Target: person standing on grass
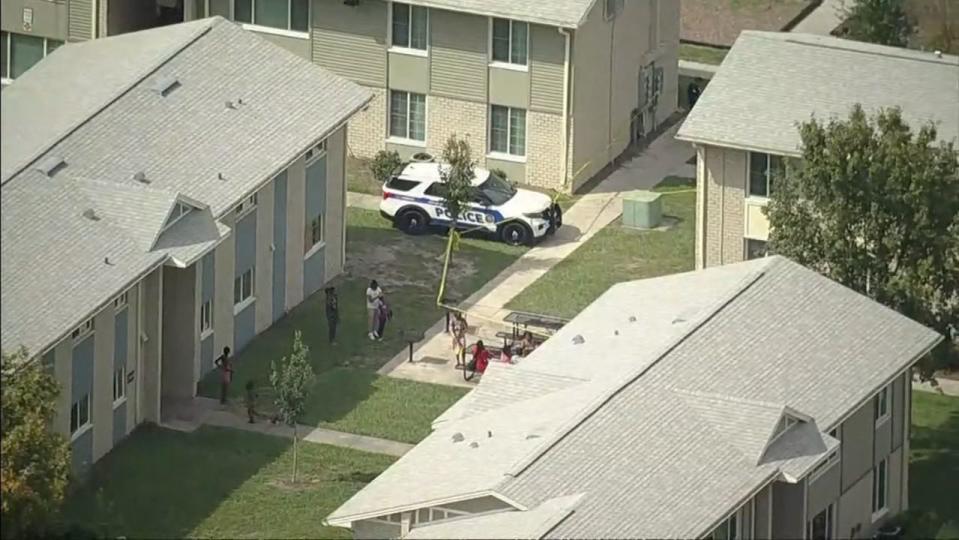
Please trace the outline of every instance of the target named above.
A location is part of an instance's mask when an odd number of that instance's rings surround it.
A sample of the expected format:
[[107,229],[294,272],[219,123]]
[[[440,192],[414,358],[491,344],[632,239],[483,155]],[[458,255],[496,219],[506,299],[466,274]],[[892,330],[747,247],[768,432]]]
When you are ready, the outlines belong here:
[[371,334],[374,333],[376,328],[374,319],[375,307],[375,303],[376,299],[382,296],[383,292],[376,280],[371,280],[370,284],[366,292],[366,304],[368,315],[368,330]]
[[232,380],[233,371],[232,360],[230,356],[231,349],[228,346],[223,348],[223,354],[215,360],[214,365],[221,371],[221,387],[220,404],[226,404],[229,387]]
[[328,334],[329,342],[332,346],[335,342],[337,327],[339,321],[338,302],[338,298],[334,287],[328,287],[325,289],[326,299],[325,308],[328,325]]
[[374,318],[376,326],[376,330],[373,332],[373,336],[377,341],[382,341],[385,331],[386,324],[392,317],[392,311],[384,296],[377,297],[375,304],[375,311]]

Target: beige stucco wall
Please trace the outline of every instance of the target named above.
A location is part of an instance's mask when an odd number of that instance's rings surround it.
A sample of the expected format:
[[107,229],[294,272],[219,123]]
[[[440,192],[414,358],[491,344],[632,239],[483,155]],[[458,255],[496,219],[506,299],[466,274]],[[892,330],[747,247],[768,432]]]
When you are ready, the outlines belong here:
[[272,324],[273,283],[273,252],[271,248],[273,241],[274,213],[274,185],[272,180],[258,191],[256,234],[256,251],[255,294],[256,298],[255,307],[255,332],[260,333]]
[[345,260],[346,190],[345,162],[347,129],[345,125],[327,139],[327,180],[326,211],[324,215],[324,226],[326,247],[325,254],[325,279],[329,281],[343,272]]
[[304,297],[303,241],[305,230],[305,162],[302,156],[287,168],[287,227],[286,236],[287,240],[286,261],[286,310],[290,310],[301,302]]
[[[840,498],[837,520],[837,538],[868,538],[871,518],[872,472],[870,471],[849,487]],[[858,525],[861,527],[857,535],[852,535],[852,529]]]
[[[232,236],[221,243],[216,247],[214,254],[215,279],[214,288],[214,357],[219,356],[224,347],[234,348],[234,315],[233,308],[235,249],[235,242]],[[232,229],[234,225],[234,213],[230,212],[221,218],[220,222]]]
[[98,460],[112,448],[113,422],[113,383],[112,378],[114,359],[115,337],[115,311],[112,303],[95,315],[93,390],[91,417],[93,421],[93,457],[94,461]]
[[72,340],[68,338],[60,341],[54,348],[54,375],[60,386],[60,392],[57,402],[57,414],[53,424],[53,431],[69,438],[70,416],[70,409],[72,401],[71,391],[72,385]]

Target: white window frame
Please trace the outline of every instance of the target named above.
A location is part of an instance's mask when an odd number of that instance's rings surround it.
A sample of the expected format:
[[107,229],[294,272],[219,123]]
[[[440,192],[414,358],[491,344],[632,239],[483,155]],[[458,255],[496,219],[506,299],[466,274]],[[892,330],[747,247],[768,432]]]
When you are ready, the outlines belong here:
[[[311,219],[306,225],[305,237],[306,241],[304,259],[305,260],[310,258],[326,245],[325,240],[325,226],[323,214],[318,214]],[[317,224],[319,228],[319,239],[315,239],[314,235]]]
[[[387,108],[387,141],[408,146],[426,147],[426,141],[429,131],[429,100],[427,95],[401,90],[396,90],[390,89],[387,96],[388,101]],[[392,106],[393,102],[392,97],[392,93],[402,93],[407,95],[406,104],[406,124],[405,128],[406,137],[392,135]],[[411,125],[412,95],[424,96],[424,136],[423,140],[414,139],[410,137]]]
[[199,325],[201,340],[204,339],[213,333],[213,299],[211,298],[201,303],[200,310],[200,323]]
[[[4,30],[1,39],[6,40],[6,56],[5,60],[8,73],[0,73],[0,80],[4,85],[11,84],[14,79],[10,75],[9,71],[12,66],[12,34],[18,34],[15,32],[9,32]],[[49,42],[53,41],[60,42],[60,46],[66,45],[66,41],[57,40],[43,37],[43,51],[43,58],[50,54]],[[34,36],[30,35],[31,37],[40,37],[38,36]],[[28,35],[30,34],[20,34],[23,35]]]
[[[390,1],[388,10],[387,25],[388,52],[428,58],[431,46],[431,11],[428,7],[422,6],[417,6],[403,2],[394,2]],[[410,7],[408,18],[408,22],[410,30],[409,35],[410,39],[406,46],[398,45],[393,44],[393,32],[394,4],[402,4]],[[426,45],[425,49],[416,48],[411,46],[412,36],[412,26],[413,8],[418,8],[425,9],[427,14]]]
[[95,330],[95,320],[92,316],[72,331],[71,336],[75,343],[83,340],[89,335],[93,334]]
[[[490,17],[488,23],[488,62],[490,67],[500,68],[526,72],[529,70],[530,56],[530,39],[531,28],[528,22],[496,17]],[[494,24],[495,20],[504,20],[509,22],[509,55],[510,59],[507,61],[494,59]],[[512,61],[513,43],[513,24],[525,24],[527,28],[526,37],[526,54],[525,63],[516,63]]]
[[238,204],[235,208],[236,219],[238,220],[255,209],[258,203],[258,193],[255,192],[249,196],[242,202]]
[[174,206],[166,223],[162,228],[161,231],[166,231],[182,218],[193,210],[193,207],[180,201],[177,201]]
[[816,480],[826,472],[832,469],[832,467],[839,463],[841,459],[839,446],[831,452],[827,458],[813,469],[808,478],[808,482],[810,483]]
[[[773,158],[779,158],[781,165],[781,170],[785,172],[786,162],[786,156],[762,152],[753,152],[747,152],[747,170],[745,192],[747,198],[759,201],[767,201],[771,196],[771,182],[773,174],[773,170],[771,164]],[[760,154],[765,156],[766,170],[765,175],[766,195],[754,194],[751,192],[752,184],[752,158],[753,154]]]
[[116,312],[119,312],[126,308],[129,304],[129,290],[122,293],[115,298],[113,302],[113,305]]
[[[883,517],[888,513],[889,491],[888,460],[888,456],[881,460],[879,464],[873,467],[873,477],[871,495],[872,522],[874,523]],[[882,501],[882,507],[879,506],[879,501],[880,491],[877,489],[878,485],[878,477],[881,470],[883,478],[881,495]]]
[[[236,21],[245,29],[258,32],[301,39],[309,39],[312,16],[312,0],[307,3],[307,30],[305,31],[292,29],[292,6],[293,0],[287,0],[287,25],[285,29],[265,25],[257,24],[255,16],[256,12],[256,2],[259,0],[250,0],[250,4],[251,10],[250,14],[251,22]],[[231,19],[235,20],[236,7],[235,5],[237,0],[230,0],[230,9]],[[207,15],[209,12],[209,7],[207,3]]]
[[891,416],[890,409],[890,387],[888,384],[874,396],[874,413],[875,427],[877,428],[887,421],[888,421]]
[[307,166],[309,165],[327,154],[327,139],[324,139],[306,151],[304,155],[304,160]]
[[[725,524],[727,525],[727,533],[726,538],[717,540],[736,540],[742,537],[743,515],[743,507],[740,508],[728,515],[706,538],[712,539],[714,534],[718,528]],[[731,535],[729,533],[728,524],[732,522],[735,518],[736,527],[735,534]]]
[[126,370],[125,366],[115,366],[113,370],[113,408],[116,408],[126,402]]
[[[92,401],[88,392],[79,399],[71,403],[70,414],[70,440],[73,442],[93,427],[92,416]],[[87,418],[84,422],[80,423],[80,413],[81,409],[80,405],[84,400],[86,403]],[[73,426],[73,413],[75,407],[77,410],[77,427]]]
[[[500,160],[522,163],[526,163],[527,158],[529,113],[528,109],[523,109],[519,107],[512,107],[493,104],[490,104],[488,111],[488,125],[487,136],[488,140],[487,157]],[[495,151],[492,149],[493,139],[493,124],[492,120],[494,107],[499,107],[507,110],[507,117],[506,152]],[[509,147],[513,129],[511,120],[513,110],[524,110],[524,142],[522,155],[510,153]]]
[[[828,529],[827,534],[827,540],[833,540],[836,538],[837,524],[836,503],[832,502],[819,513],[827,512],[827,525]],[[806,534],[807,540],[812,540],[813,536],[813,521],[817,515],[807,521]]]
[[[234,314],[238,314],[255,301],[255,267],[250,267],[234,279]],[[249,276],[249,296],[243,296],[244,290],[243,284],[247,276]],[[240,282],[240,296],[239,301],[236,297],[236,284],[238,279]]]
[[800,421],[788,414],[784,414],[777,423],[775,431],[769,443],[770,445],[776,440],[784,434],[793,426],[801,422]]

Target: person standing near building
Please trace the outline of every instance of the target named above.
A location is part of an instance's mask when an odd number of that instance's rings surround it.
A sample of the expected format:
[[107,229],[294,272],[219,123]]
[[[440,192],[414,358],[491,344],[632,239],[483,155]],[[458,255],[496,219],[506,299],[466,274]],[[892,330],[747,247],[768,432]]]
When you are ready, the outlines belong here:
[[228,346],[223,348],[223,354],[215,360],[214,365],[221,371],[221,387],[220,404],[226,404],[229,387],[232,380],[233,371],[232,360],[230,356],[231,349]]
[[338,298],[334,287],[329,287],[325,288],[326,298],[325,308],[328,325],[328,336],[330,345],[335,344],[336,333],[339,320],[338,303]]
[[385,331],[386,324],[392,317],[392,311],[384,296],[380,295],[375,301],[374,314],[374,322],[375,330],[370,334],[371,339],[382,341]]
[[368,315],[368,330],[370,334],[374,333],[376,329],[374,320],[375,306],[375,301],[384,294],[376,280],[371,280],[370,284],[366,291],[366,304]]

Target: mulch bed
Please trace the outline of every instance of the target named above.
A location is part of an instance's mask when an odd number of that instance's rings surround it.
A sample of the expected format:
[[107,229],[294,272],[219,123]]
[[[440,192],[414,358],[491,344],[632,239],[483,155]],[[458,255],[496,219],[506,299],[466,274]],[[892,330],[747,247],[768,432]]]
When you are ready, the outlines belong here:
[[748,30],[778,31],[793,26],[799,17],[820,4],[822,0],[681,0],[681,41],[724,47],[732,46],[741,31]]

